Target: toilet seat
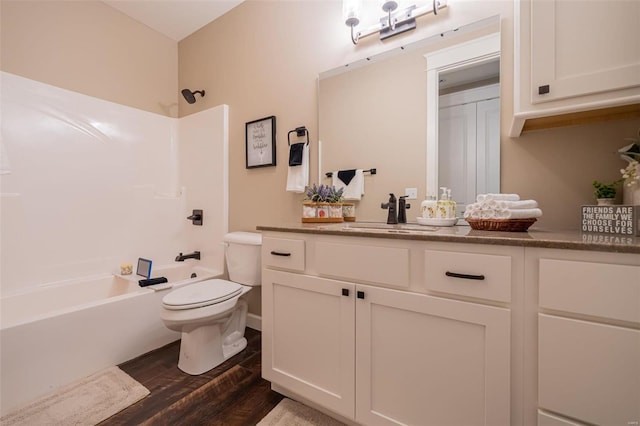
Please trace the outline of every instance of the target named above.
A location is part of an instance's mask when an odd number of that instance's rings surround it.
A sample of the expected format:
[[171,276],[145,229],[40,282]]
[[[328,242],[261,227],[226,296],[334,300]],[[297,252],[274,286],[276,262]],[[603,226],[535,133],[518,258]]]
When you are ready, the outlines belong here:
[[170,310],[182,310],[198,308],[216,304],[233,298],[239,295],[243,292],[243,286],[230,281],[218,279],[210,279],[185,286],[185,287],[175,290],[168,294],[162,299],[163,307]]

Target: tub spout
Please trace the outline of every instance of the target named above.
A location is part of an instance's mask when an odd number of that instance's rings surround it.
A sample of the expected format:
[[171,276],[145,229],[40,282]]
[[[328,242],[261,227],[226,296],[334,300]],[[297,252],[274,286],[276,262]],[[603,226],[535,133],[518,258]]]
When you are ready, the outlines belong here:
[[199,250],[189,254],[183,255],[181,252],[175,259],[176,262],[182,262],[187,259],[193,259],[200,260],[200,254]]

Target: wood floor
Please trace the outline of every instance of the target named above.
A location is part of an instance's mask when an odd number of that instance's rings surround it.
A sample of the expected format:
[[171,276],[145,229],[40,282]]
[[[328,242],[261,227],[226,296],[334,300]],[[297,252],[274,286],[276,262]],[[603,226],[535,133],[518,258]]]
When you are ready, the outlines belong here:
[[248,341],[247,349],[212,370],[200,376],[192,376],[182,372],[177,367],[179,352],[179,341],[168,345],[120,365],[119,367],[151,391],[149,396],[99,424],[101,426],[124,425],[200,425],[249,426],[257,424],[283,397],[270,389],[270,383],[261,378],[261,333],[247,327],[245,335]]

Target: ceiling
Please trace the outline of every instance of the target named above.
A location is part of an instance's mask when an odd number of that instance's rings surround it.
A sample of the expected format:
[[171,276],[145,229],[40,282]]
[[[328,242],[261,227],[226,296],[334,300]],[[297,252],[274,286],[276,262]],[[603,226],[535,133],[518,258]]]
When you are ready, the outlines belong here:
[[176,41],[181,40],[224,14],[241,3],[244,0],[103,0],[104,3]]

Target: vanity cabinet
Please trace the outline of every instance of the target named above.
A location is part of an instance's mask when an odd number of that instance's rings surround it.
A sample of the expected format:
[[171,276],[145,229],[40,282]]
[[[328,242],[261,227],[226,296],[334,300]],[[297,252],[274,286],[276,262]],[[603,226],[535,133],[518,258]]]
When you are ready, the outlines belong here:
[[[371,425],[415,424],[424,425],[505,425],[511,423],[511,296],[512,278],[521,272],[523,249],[518,249],[386,240],[294,234],[304,249],[304,270],[296,270],[282,264],[282,258],[299,257],[300,250],[289,253],[280,242],[292,237],[266,232],[263,238],[263,325],[263,376],[283,392],[360,424]],[[483,280],[445,275],[447,266],[455,267],[454,274],[484,276]]]
[[640,28],[637,24],[640,19],[640,3],[636,1],[610,1],[520,0],[515,2],[515,117],[510,136],[517,136],[523,131],[562,125],[562,120],[601,119],[620,117],[630,118],[639,112],[640,94]]
[[527,260],[532,272],[529,279],[532,307],[527,329],[531,337],[528,343],[532,351],[537,345],[537,363],[531,365],[530,382],[538,385],[529,387],[531,399],[537,395],[537,411],[535,415],[538,425],[578,425],[582,424],[605,425],[632,425],[640,423],[640,258],[636,255],[578,252],[567,250],[532,250]]

